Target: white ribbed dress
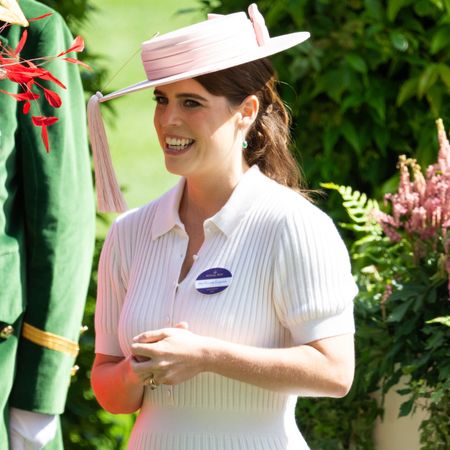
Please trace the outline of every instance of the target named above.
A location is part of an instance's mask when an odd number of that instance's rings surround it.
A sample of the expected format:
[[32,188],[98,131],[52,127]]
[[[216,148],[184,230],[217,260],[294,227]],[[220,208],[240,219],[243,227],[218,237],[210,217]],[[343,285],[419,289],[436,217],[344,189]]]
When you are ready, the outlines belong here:
[[[169,327],[181,321],[188,322],[190,330],[195,333],[253,346],[272,348],[286,347],[354,331],[352,302],[357,290],[351,274],[347,251],[332,222],[326,215],[295,192],[269,179],[254,165],[245,174],[224,207],[204,223],[205,240],[190,271],[184,280],[178,284],[179,275],[188,245],[188,237],[179,218],[178,209],[184,185],[184,180],[156,201],[122,216],[113,225],[106,240],[100,260],[98,296],[96,315],[96,352],[116,356],[129,356],[132,337],[144,331]],[[177,386],[163,386],[153,391],[146,387],[143,405],[129,441],[129,448],[135,450],[300,450],[308,448],[295,424],[294,411],[296,398],[210,373],[203,373]],[[198,275],[211,268],[225,268],[232,274],[230,285],[220,293],[208,295],[196,291],[195,282]]]

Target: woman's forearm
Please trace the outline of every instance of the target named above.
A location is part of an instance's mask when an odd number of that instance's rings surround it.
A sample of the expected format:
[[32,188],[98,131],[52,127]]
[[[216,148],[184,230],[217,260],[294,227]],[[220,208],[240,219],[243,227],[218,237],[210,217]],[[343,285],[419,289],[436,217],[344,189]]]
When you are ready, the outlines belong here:
[[351,386],[354,371],[353,352],[353,339],[351,335],[344,335],[318,341],[312,344],[280,349],[255,348],[211,339],[206,346],[207,356],[205,360],[204,370],[272,390],[288,392],[303,396],[319,396],[342,397],[347,393]]
[[141,407],[144,390],[142,382],[133,372],[130,367],[130,358],[115,358],[97,354],[92,371],[91,380],[92,386],[98,401],[103,408],[112,413],[117,414],[123,414],[135,412]]
[[341,397],[347,393],[353,380],[354,365],[353,334],[348,334],[322,339],[303,345],[287,348],[263,348],[248,346],[194,334],[188,331],[173,328],[145,332],[135,338],[132,348],[134,355],[148,359],[147,370],[153,374],[158,382],[164,384],[179,384],[202,372],[210,372],[268,389],[293,393],[304,396],[322,396]]

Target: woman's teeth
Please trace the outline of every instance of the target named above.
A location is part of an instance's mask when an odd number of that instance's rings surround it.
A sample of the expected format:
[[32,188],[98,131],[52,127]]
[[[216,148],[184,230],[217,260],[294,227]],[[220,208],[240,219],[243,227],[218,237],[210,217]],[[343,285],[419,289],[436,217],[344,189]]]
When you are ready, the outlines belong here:
[[193,139],[179,138],[166,138],[165,141],[167,148],[171,149],[172,150],[183,150],[185,149],[195,141]]

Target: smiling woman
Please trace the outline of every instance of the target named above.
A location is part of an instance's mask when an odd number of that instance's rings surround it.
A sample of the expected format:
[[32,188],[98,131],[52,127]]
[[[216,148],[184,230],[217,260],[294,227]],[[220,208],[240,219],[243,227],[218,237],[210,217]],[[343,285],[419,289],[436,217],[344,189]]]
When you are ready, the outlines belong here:
[[[243,109],[232,110],[226,98],[212,95],[197,81],[193,79],[188,79],[160,87],[155,92],[157,103],[154,118],[154,123],[161,147],[164,153],[166,167],[169,172],[191,178],[204,178],[206,174],[215,178],[217,183],[223,175],[235,177],[234,172],[242,172],[242,137],[235,133],[238,122],[245,113],[252,114],[250,103],[243,105]],[[221,160],[221,164],[216,163]]]
[[[129,449],[178,450],[239,450],[303,450],[308,448],[295,423],[294,410],[297,395],[342,397],[350,388],[354,370],[352,300],[356,292],[347,252],[331,220],[302,195],[298,169],[289,150],[289,116],[276,91],[276,80],[267,56],[296,45],[308,38],[308,33],[295,33],[271,39],[256,5],[249,6],[250,20],[243,12],[219,17],[144,42],[142,54],[148,80],[105,96],[94,95],[89,102],[89,118],[101,208],[124,208],[108,155],[107,139],[101,123],[100,103],[134,91],[153,87],[156,104],[154,123],[167,170],[181,176],[179,183],[159,199],[119,217],[109,232],[101,255],[96,320],[96,354],[91,381],[98,400],[105,409],[119,414],[140,411],[129,442]],[[178,64],[172,62],[175,50]]]

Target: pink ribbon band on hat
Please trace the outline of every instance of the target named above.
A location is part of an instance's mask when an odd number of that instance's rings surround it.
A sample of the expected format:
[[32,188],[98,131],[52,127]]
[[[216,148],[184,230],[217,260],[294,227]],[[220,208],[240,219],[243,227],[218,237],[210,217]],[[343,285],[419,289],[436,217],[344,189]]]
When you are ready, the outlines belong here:
[[187,72],[206,64],[215,65],[227,60],[232,60],[239,57],[245,51],[258,51],[260,46],[264,45],[270,38],[263,18],[256,9],[252,14],[252,20],[257,22],[256,24],[249,20],[245,13],[237,13],[224,16],[216,16],[200,24],[182,29],[182,33],[178,30],[142,44],[142,60],[145,72],[149,81],[155,80]]

